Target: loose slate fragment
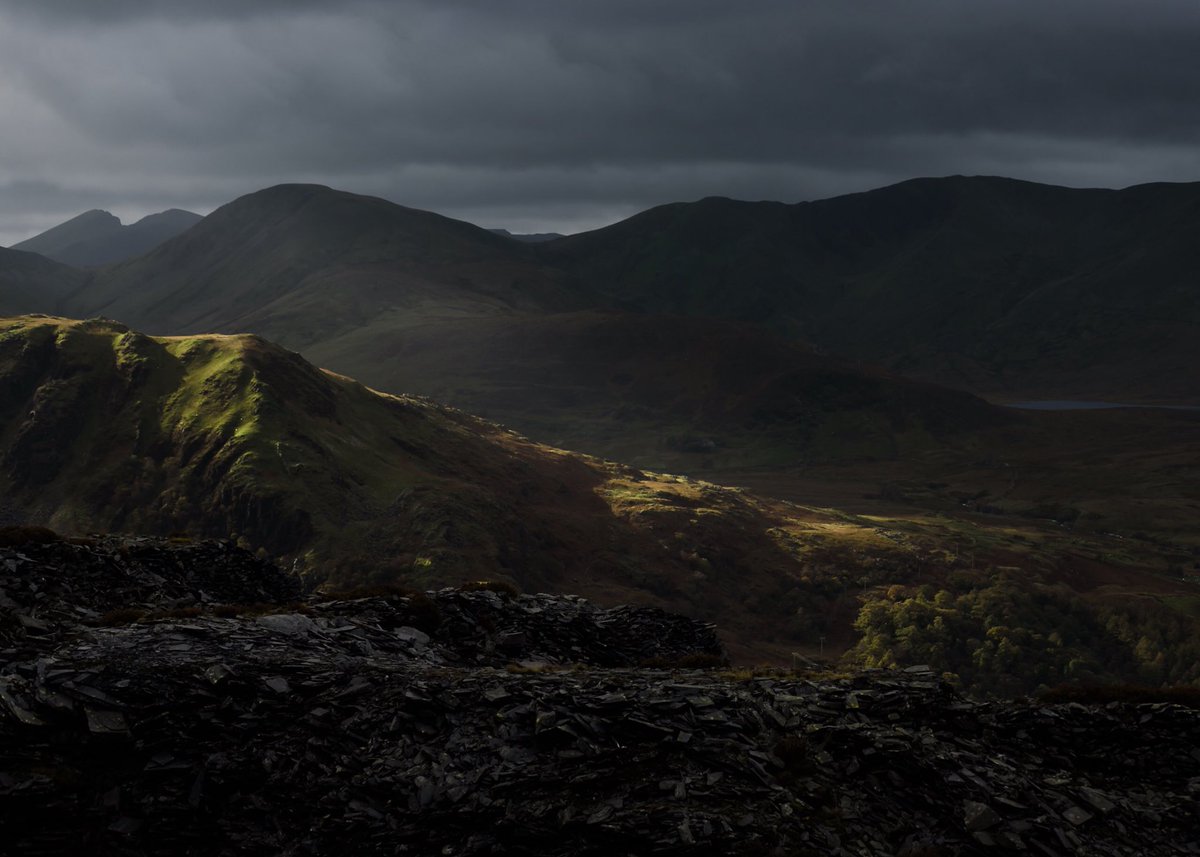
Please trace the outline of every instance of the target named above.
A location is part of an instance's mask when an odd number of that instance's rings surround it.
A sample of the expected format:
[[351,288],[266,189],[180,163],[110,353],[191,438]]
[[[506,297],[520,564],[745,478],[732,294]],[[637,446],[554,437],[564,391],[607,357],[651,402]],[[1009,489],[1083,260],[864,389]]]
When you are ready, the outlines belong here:
[[291,690],[289,683],[284,677],[278,676],[273,676],[264,680],[263,684],[269,689],[278,694],[288,694]]
[[118,711],[113,711],[84,708],[88,729],[94,734],[126,734],[130,731],[124,714]]
[[1090,820],[1094,816],[1077,806],[1071,806],[1063,812],[1063,816],[1074,825],[1078,826]]
[[204,674],[208,681],[214,685],[220,685],[233,675],[233,671],[225,665],[217,663],[210,666],[205,669]]
[[18,679],[6,677],[0,677],[0,701],[11,716],[24,725],[29,726],[40,726],[45,725],[43,720],[38,716],[31,706],[31,703],[14,687]]
[[431,638],[428,634],[418,629],[406,626],[396,629],[395,634],[398,639],[420,646],[425,646],[429,644]]
[[1078,791],[1085,801],[1097,810],[1103,813],[1109,813],[1116,809],[1115,804],[1097,790],[1087,787],[1083,787]]
[[963,822],[966,829],[971,832],[985,830],[999,823],[1002,819],[994,810],[985,804],[973,801],[965,801],[963,805]]

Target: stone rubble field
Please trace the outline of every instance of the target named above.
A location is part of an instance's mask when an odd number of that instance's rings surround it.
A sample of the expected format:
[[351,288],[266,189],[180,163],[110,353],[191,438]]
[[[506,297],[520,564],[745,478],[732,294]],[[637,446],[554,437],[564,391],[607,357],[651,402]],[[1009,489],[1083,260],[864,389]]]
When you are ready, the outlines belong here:
[[602,608],[571,596],[517,595],[485,588],[408,594],[386,591],[303,597],[294,579],[226,543],[107,538],[0,548],[0,851],[13,854],[512,855],[1110,855],[1200,854],[1200,711],[1169,704],[1050,705],[966,700],[927,668],[846,676],[790,675],[711,668],[723,655],[713,627],[651,608]]

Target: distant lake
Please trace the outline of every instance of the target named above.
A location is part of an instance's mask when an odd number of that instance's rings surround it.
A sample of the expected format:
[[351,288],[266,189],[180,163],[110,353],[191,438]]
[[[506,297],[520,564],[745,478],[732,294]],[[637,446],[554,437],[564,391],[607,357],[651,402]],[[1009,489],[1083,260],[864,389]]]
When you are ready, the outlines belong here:
[[1021,409],[1056,411],[1112,409],[1121,408],[1160,409],[1190,411],[1200,411],[1200,405],[1161,405],[1096,401],[1068,400],[1040,400],[1009,403],[1004,406]]

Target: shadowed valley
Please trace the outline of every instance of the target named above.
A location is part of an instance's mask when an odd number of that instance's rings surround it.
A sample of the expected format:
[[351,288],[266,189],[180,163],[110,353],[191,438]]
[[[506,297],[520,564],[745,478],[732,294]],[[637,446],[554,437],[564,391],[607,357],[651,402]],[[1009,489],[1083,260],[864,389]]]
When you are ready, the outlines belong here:
[[1115,549],[1110,534],[1030,515],[973,513],[893,494],[866,515],[760,498],[736,489],[649,472],[543,446],[484,421],[424,400],[377,393],[254,336],[147,337],[111,322],[29,317],[4,322],[0,343],[4,515],[14,524],[47,524],[66,532],[119,531],[227,536],[300,572],[312,586],[378,582],[420,586],[497,576],[527,588],[582,594],[604,603],[653,603],[719,623],[734,655],[744,660],[787,659],[791,650],[872,665],[933,661],[960,674],[967,686],[1020,689],[1075,678],[1192,680],[1196,597],[1186,537],[1159,537]]

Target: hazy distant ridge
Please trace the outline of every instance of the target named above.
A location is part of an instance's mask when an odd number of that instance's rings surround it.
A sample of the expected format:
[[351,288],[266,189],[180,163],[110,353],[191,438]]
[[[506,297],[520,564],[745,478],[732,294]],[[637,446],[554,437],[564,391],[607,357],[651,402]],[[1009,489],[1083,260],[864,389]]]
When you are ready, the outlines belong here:
[[14,245],[14,249],[37,253],[59,262],[79,267],[89,267],[109,264],[146,253],[163,242],[190,228],[203,219],[201,215],[179,209],[171,209],[166,211],[149,215],[130,225],[123,225],[119,219],[107,211],[90,210],[19,244]]

